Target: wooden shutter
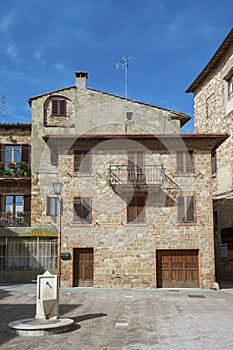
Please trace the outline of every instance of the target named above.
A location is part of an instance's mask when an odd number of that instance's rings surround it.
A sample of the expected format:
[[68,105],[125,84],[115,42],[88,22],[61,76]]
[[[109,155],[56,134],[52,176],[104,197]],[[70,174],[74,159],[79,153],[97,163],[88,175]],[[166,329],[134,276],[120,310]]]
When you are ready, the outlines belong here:
[[2,144],[0,144],[0,162],[4,162],[4,145]]
[[193,173],[194,169],[193,162],[194,164],[194,156],[193,151],[190,151],[186,153],[186,172],[189,173]]
[[84,156],[83,161],[83,172],[85,173],[89,173],[91,172],[92,158],[91,153],[87,151],[85,153],[84,151],[83,158]]
[[177,169],[177,173],[184,173],[184,169],[183,156],[183,154],[184,156],[183,151],[177,151],[176,155]]
[[85,173],[89,173],[91,172],[92,162],[92,156],[90,152],[86,151],[74,151],[74,172]]
[[4,199],[3,195],[0,195],[0,217],[4,216],[3,215],[4,209]]
[[21,157],[22,161],[26,163],[30,163],[30,145],[28,144],[22,144],[22,152]]
[[78,172],[80,171],[80,167],[82,158],[81,157],[81,152],[79,151],[74,151],[74,172]]
[[90,197],[86,197],[82,199],[82,221],[85,223],[91,223],[92,219],[91,210],[91,199]]
[[184,197],[178,197],[177,199],[178,215],[178,222],[184,222],[185,218],[185,204]]
[[134,222],[135,218],[134,207],[130,202],[127,207],[127,222],[129,223]]
[[216,152],[215,152],[211,155],[212,169],[212,175],[215,175],[217,172],[217,159]]
[[140,223],[144,223],[145,221],[145,198],[142,196],[138,196],[137,199],[137,222]]
[[58,207],[58,198],[56,197],[51,197],[47,196],[46,199],[46,215],[51,216],[56,216],[58,215],[57,211]]
[[132,222],[139,223],[144,223],[145,221],[145,197],[143,196],[134,196],[129,204],[128,203],[127,210],[127,221],[128,223]]
[[75,222],[79,222],[81,223],[82,212],[81,211],[81,197],[75,197],[74,200],[74,220]]
[[52,115],[58,115],[58,100],[52,100]]
[[66,115],[66,101],[65,99],[63,100],[59,100],[59,115]]
[[192,196],[187,196],[186,201],[187,199],[187,210],[186,208],[187,212],[187,221],[190,222],[194,222],[195,220],[195,198]]
[[27,217],[29,217],[31,213],[31,195],[24,195],[24,198],[23,209],[26,214]]

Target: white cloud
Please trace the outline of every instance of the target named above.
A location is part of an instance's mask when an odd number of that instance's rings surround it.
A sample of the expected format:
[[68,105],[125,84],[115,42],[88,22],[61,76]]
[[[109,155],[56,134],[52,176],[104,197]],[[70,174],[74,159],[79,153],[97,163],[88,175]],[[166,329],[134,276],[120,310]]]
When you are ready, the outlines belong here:
[[44,65],[46,63],[42,56],[43,56],[42,52],[40,51],[36,51],[33,56],[40,64]]
[[9,13],[8,15],[1,19],[0,23],[0,27],[2,31],[8,31],[8,30],[12,23],[15,16],[15,13],[13,12]]
[[6,54],[14,61],[20,62],[21,60],[15,47],[16,46],[14,46],[11,44],[9,44],[6,50]]

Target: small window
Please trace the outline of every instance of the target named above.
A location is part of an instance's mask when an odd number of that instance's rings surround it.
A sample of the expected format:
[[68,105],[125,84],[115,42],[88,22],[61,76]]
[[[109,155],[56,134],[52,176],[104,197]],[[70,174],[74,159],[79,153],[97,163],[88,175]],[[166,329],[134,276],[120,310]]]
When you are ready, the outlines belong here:
[[217,171],[217,159],[216,152],[215,152],[211,155],[212,171],[212,175],[216,175]]
[[177,173],[180,174],[190,174],[194,173],[194,152],[192,151],[177,151],[176,155],[177,165]]
[[58,198],[56,197],[47,197],[47,211],[46,215],[55,217],[56,216],[58,215]]
[[128,122],[132,122],[133,120],[133,113],[131,112],[127,112],[126,115],[126,121]]
[[55,99],[51,101],[52,105],[52,113],[50,114],[57,116],[66,116],[66,100],[64,99],[56,99],[55,101]]
[[228,99],[231,99],[233,96],[233,75],[228,79],[227,84],[228,82]]
[[127,207],[127,223],[139,224],[144,223],[145,223],[146,219],[145,208],[146,196],[140,195],[135,195],[130,202]]
[[92,159],[91,152],[87,151],[80,150],[75,150],[74,153],[74,172],[76,173],[87,174],[91,173],[92,169]]
[[195,197],[193,196],[179,196],[177,200],[178,218],[178,222],[181,223],[191,223],[196,221],[195,208]]
[[91,198],[89,197],[75,197],[74,200],[74,222],[84,224],[90,224],[92,221],[92,217]]

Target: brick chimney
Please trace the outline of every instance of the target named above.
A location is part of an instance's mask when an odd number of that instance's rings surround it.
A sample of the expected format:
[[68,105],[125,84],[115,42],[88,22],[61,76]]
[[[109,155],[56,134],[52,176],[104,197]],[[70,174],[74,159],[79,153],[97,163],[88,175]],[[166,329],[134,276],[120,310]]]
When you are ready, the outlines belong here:
[[75,71],[76,83],[76,87],[80,90],[86,89],[87,88],[87,84],[88,72],[80,71],[76,72]]

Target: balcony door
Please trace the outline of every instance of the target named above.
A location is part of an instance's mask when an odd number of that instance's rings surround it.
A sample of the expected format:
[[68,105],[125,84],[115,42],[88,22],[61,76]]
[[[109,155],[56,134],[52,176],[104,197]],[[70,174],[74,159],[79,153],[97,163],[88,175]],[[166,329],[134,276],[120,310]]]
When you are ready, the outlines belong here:
[[128,152],[128,182],[135,185],[145,183],[145,175],[143,171],[144,163],[144,154],[145,153],[136,151],[134,152]]

